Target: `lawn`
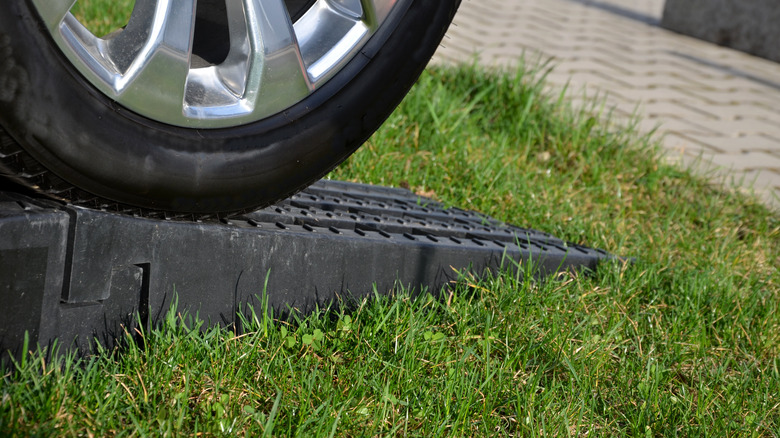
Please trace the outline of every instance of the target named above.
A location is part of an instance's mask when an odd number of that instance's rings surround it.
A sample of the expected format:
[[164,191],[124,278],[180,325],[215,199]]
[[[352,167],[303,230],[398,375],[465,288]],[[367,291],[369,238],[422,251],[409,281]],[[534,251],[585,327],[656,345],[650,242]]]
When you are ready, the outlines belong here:
[[544,93],[544,69],[530,64],[516,71],[488,72],[472,66],[429,68],[399,108],[361,150],[331,174],[332,178],[406,187],[451,205],[483,212],[501,220],[546,231],[564,239],[637,259],[634,264],[606,263],[590,275],[566,274],[536,281],[522,281],[511,271],[484,279],[465,275],[444,290],[418,294],[404,289],[337,310],[324,309],[309,316],[280,320],[258,312],[241,332],[219,327],[202,331],[185,327],[174,308],[160,327],[126,339],[126,347],[82,359],[66,356],[51,361],[36,353],[15,366],[0,370],[0,434],[12,436],[388,436],[534,436],[538,435],[725,436],[780,436],[780,220],[758,200],[666,163],[656,145],[627,126],[614,125],[598,102],[586,109],[573,109],[558,95]]
[[79,19],[92,33],[98,36],[104,36],[126,25],[129,19],[136,0],[78,0],[73,6],[71,11],[75,17]]

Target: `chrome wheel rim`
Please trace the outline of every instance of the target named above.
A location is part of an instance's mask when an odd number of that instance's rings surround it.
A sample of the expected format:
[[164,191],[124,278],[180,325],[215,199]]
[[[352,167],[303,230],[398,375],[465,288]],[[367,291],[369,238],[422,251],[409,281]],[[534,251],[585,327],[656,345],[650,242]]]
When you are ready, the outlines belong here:
[[223,128],[254,122],[278,113],[303,100],[339,72],[360,50],[388,17],[397,0],[317,0],[293,23],[283,0],[225,0],[229,49],[224,59],[214,66],[193,55],[197,0],[138,0],[126,28],[104,37],[97,37],[84,27],[70,12],[77,0],[32,0],[58,47],[88,81],[109,98],[147,118],[171,125],[195,128]]

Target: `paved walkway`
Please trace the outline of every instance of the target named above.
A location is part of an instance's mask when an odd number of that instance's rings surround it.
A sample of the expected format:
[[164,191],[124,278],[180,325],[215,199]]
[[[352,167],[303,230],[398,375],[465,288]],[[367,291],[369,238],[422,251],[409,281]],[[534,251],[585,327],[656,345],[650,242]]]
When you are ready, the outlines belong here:
[[743,187],[754,185],[756,192],[776,208],[780,210],[780,64],[670,32],[659,27],[664,0],[465,0],[433,61],[438,63],[471,62],[476,54],[482,65],[513,65],[519,57],[551,59],[555,68],[547,79],[554,87],[569,83],[570,96],[575,100],[587,95],[602,95],[618,117],[627,117],[636,112],[641,115],[640,129],[648,132],[656,126],[671,159],[692,165],[698,157],[704,160],[706,170],[719,169],[727,183]]

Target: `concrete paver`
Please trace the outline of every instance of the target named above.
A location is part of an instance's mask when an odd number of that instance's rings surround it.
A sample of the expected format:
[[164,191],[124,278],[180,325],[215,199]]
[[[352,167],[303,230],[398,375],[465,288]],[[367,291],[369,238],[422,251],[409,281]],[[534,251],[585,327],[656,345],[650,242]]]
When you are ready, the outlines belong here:
[[463,0],[460,10],[434,59],[438,63],[478,62],[487,66],[515,66],[523,55],[526,60],[550,60],[555,69],[546,78],[551,87],[566,87],[573,102],[583,102],[583,96],[599,96],[615,109],[612,114],[623,117],[637,113],[641,118],[637,126],[645,132],[655,131],[673,162],[691,163],[700,159],[720,167],[732,182],[744,185],[754,184],[755,191],[775,208],[780,208],[780,64],[671,32],[659,27],[665,0]]

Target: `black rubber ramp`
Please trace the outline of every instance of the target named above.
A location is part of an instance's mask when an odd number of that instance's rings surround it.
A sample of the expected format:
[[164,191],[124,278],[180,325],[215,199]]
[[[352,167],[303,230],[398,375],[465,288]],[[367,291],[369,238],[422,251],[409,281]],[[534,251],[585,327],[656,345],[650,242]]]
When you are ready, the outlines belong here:
[[179,308],[212,323],[232,324],[240,307],[252,302],[256,307],[265,291],[270,306],[279,312],[294,309],[304,312],[338,298],[358,298],[375,292],[388,293],[399,285],[436,292],[466,269],[478,275],[531,260],[541,274],[568,269],[594,269],[601,260],[613,258],[608,252],[567,243],[546,233],[512,226],[474,212],[447,207],[406,190],[332,181],[322,181],[277,205],[242,216],[214,223],[150,219],[32,200],[16,193],[0,192],[0,349],[18,352],[27,331],[31,345],[47,345],[57,338],[61,344],[87,349],[94,338],[110,346],[114,338],[137,323],[152,324],[167,311],[176,295]]

